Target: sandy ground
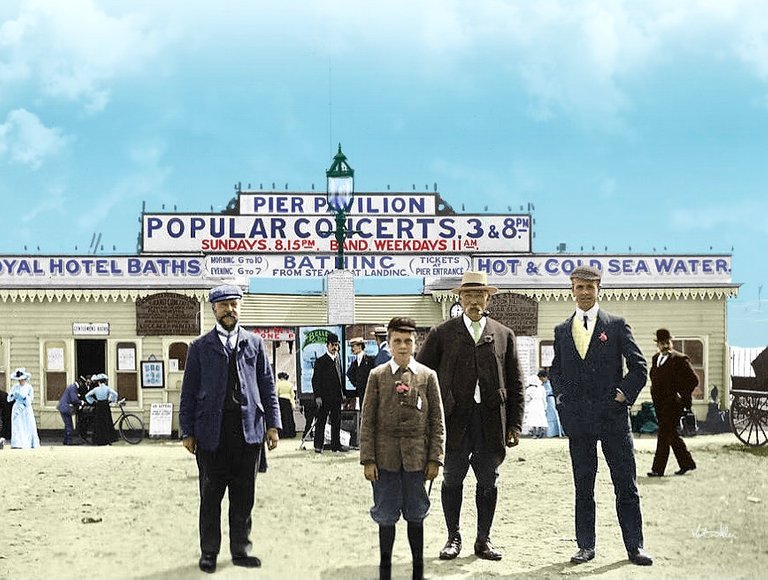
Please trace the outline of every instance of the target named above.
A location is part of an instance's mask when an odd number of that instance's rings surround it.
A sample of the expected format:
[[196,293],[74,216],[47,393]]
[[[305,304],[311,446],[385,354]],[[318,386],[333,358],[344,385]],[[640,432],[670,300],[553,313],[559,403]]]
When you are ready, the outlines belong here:
[[[730,434],[693,437],[687,440],[700,469],[690,475],[650,479],[644,476],[651,464],[655,438],[646,436],[636,440],[639,480],[645,524],[646,547],[657,560],[652,568],[640,568],[627,563],[614,513],[612,487],[602,457],[597,482],[598,555],[594,561],[577,567],[567,562],[575,549],[573,527],[573,494],[566,439],[524,440],[503,465],[493,541],[505,553],[502,562],[480,561],[471,552],[475,522],[473,481],[465,488],[464,535],[468,546],[456,561],[444,562],[436,558],[445,538],[439,491],[440,476],[432,491],[433,511],[425,522],[426,576],[432,578],[552,578],[575,577],[626,578],[743,578],[768,576],[768,473],[765,449],[747,449]],[[177,441],[145,441],[134,447],[121,442],[109,447],[64,447],[53,441],[38,450],[0,450],[0,579],[95,578],[174,579],[210,577],[197,570],[197,474],[194,460]],[[355,453],[315,453],[297,449],[299,439],[283,440],[269,458],[270,472],[259,476],[253,535],[254,551],[264,562],[260,571],[233,567],[224,549],[215,578],[361,579],[377,577],[377,529],[367,513],[372,496]],[[410,578],[410,556],[403,522],[399,523],[395,546],[394,577]]]

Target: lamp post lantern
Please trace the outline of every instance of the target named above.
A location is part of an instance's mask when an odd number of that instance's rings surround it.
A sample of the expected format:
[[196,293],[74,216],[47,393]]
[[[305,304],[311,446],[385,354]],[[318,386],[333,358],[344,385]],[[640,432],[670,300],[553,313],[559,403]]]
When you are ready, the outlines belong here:
[[327,181],[327,200],[328,206],[335,214],[335,227],[334,236],[338,245],[335,267],[338,271],[344,269],[344,241],[348,233],[346,226],[346,217],[352,205],[354,193],[354,169],[349,165],[346,157],[343,153],[339,144],[337,153],[334,158],[330,168],[326,171]]

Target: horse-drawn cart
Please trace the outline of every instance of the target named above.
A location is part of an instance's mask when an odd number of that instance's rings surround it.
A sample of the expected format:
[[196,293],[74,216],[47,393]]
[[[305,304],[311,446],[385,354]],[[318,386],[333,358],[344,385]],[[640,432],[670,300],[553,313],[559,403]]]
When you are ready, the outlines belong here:
[[751,363],[755,373],[754,377],[732,376],[730,418],[732,431],[740,441],[749,446],[761,446],[768,443],[768,348],[760,353]]

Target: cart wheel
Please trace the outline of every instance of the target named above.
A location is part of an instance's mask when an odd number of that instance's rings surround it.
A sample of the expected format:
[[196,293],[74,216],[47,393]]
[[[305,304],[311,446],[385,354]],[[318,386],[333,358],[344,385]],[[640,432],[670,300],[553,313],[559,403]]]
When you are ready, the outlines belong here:
[[765,445],[768,441],[768,398],[761,396],[739,395],[733,401],[730,414],[731,426],[733,432],[740,441],[749,446],[755,447]]

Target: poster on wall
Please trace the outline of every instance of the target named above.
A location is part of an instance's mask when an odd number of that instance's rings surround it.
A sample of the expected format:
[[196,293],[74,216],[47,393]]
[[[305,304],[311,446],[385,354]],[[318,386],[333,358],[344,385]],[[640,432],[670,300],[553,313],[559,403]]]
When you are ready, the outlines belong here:
[[134,347],[129,348],[118,348],[118,370],[123,371],[136,371],[136,352]]
[[[313,393],[312,386],[312,376],[315,363],[317,359],[326,353],[326,342],[328,334],[332,332],[341,338],[341,326],[308,326],[310,327],[299,327],[299,334],[300,380],[299,397],[304,398],[311,398]],[[341,367],[346,368],[343,362]]]
[[64,349],[59,347],[51,347],[47,349],[47,367],[46,367],[48,371],[64,371]]

